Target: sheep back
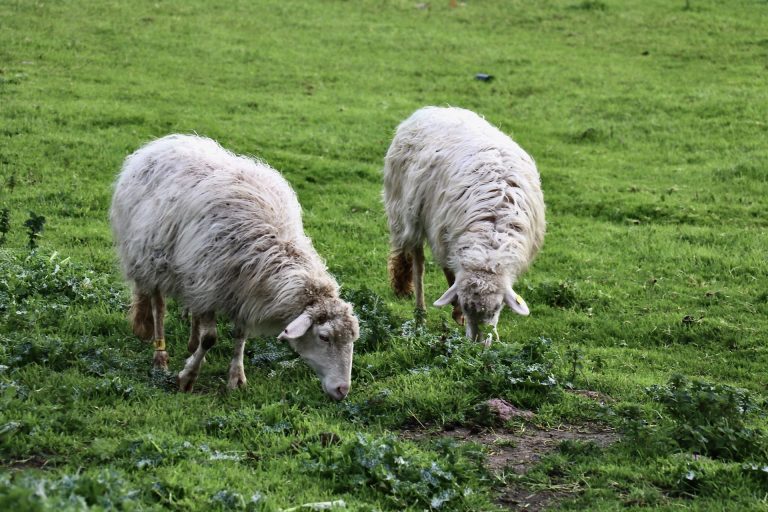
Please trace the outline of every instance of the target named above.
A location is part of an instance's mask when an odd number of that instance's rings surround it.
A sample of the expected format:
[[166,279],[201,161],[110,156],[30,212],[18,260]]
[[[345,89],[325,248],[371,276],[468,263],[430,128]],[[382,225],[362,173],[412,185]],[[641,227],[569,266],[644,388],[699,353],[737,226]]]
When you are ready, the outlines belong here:
[[392,247],[406,249],[419,245],[427,238],[437,264],[454,271],[465,269],[510,274],[515,278],[525,271],[542,245],[545,231],[545,207],[538,173],[533,159],[509,137],[473,112],[459,108],[424,107],[399,124],[385,159],[384,176],[384,200],[389,220]]
[[209,138],[186,135],[170,135],[147,144],[127,158],[116,182],[110,215],[123,274],[143,290],[157,290],[177,298],[194,314],[218,310],[251,330],[272,333],[302,312],[308,297],[315,295],[337,295],[339,289],[303,231],[300,206],[293,190],[283,177],[265,163],[231,153]]

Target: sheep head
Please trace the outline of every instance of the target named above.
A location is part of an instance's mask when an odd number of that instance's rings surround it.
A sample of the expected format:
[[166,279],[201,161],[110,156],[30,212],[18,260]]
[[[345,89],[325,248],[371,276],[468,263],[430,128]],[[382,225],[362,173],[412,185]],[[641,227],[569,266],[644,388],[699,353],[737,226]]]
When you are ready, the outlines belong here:
[[338,298],[333,298],[314,303],[288,324],[277,338],[286,341],[316,373],[320,379],[325,393],[334,400],[342,400],[348,394],[351,384],[351,373],[354,342],[359,338],[359,323],[350,305]]
[[[481,271],[460,271],[457,275],[454,283],[433,305],[440,307],[457,302],[462,311],[465,321],[466,337],[479,342],[484,326],[490,326],[498,339],[496,328],[501,311],[505,304],[516,313],[526,316],[530,313],[527,304],[511,287],[511,279],[504,275]],[[488,345],[493,341],[490,334],[483,341]]]

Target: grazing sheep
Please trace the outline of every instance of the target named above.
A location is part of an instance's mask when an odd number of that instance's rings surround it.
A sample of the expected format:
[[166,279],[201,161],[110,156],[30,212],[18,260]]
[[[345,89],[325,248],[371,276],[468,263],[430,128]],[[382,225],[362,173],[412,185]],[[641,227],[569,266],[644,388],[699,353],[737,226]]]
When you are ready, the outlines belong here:
[[154,367],[167,368],[163,323],[165,295],[177,298],[191,314],[191,331],[188,346],[191,355],[177,378],[182,391],[191,391],[206,353],[216,342],[216,312],[224,314],[234,322],[235,351],[229,370],[228,388],[232,389],[245,385],[243,350],[248,335],[279,335],[317,372],[326,393],[335,400],[344,399],[350,388],[353,342],[359,337],[359,325],[350,305],[339,298],[338,286],[303,231],[300,206],[293,190],[280,174],[264,163],[230,153],[211,139],[196,136],[170,135],[147,144],[126,159],[115,186],[110,218],[123,273],[133,284],[132,320],[134,333],[142,339],[155,339]]
[[[512,289],[512,285],[529,266],[542,245],[545,231],[545,207],[538,174],[533,159],[506,135],[473,112],[458,108],[425,107],[417,111],[399,125],[385,158],[383,195],[390,229],[390,249],[389,268],[391,285],[397,296],[409,296],[415,290],[417,308],[424,310],[423,278],[424,268],[423,242],[427,239],[436,262],[443,268],[450,288],[433,304],[438,307],[453,303],[453,317],[460,323],[466,322],[466,335],[473,340],[479,339],[481,324],[491,325],[494,332],[504,303],[520,315],[529,315],[529,310],[522,298]],[[484,343],[491,344],[490,334]]]

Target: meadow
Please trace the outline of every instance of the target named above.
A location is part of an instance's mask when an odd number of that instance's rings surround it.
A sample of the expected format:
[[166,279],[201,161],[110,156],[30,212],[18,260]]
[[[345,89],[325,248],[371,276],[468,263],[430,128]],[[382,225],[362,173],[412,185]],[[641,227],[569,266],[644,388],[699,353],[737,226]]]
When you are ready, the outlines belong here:
[[[768,510],[767,339],[768,299],[768,3],[763,0],[494,0],[441,1],[390,0],[140,1],[130,2],[1,0],[0,10],[0,510],[417,510]],[[251,339],[246,349],[247,388],[229,394],[224,387],[232,340],[225,319],[193,393],[178,393],[173,374],[151,371],[152,348],[134,338],[125,317],[131,295],[118,270],[107,219],[113,181],[125,156],[153,138],[176,132],[205,134],[236,152],[260,157],[282,172],[299,194],[307,232],[361,318],[350,396],[341,403],[329,402],[313,372],[275,339]],[[424,323],[415,320],[412,301],[395,299],[387,280],[388,233],[381,200],[381,163],[397,124],[423,105],[455,105],[474,110],[510,135],[536,159],[547,204],[548,234],[537,261],[516,287],[532,310],[526,319],[505,311],[500,322],[501,341],[487,350],[462,338],[447,309],[428,308]],[[179,305],[171,302],[166,328],[172,372],[183,366],[188,328]],[[442,273],[428,259],[425,292],[430,303],[446,289]],[[486,404],[498,398],[535,415],[502,420]],[[560,440],[522,464],[515,457],[546,437]]]

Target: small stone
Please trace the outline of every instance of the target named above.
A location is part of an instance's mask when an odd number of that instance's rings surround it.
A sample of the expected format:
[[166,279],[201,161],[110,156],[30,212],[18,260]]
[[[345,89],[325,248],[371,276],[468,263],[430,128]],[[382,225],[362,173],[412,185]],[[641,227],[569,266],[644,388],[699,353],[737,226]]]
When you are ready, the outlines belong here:
[[490,399],[485,403],[489,410],[497,415],[500,420],[505,422],[515,418],[519,418],[528,421],[532,420],[536,415],[531,411],[519,409],[502,399]]

